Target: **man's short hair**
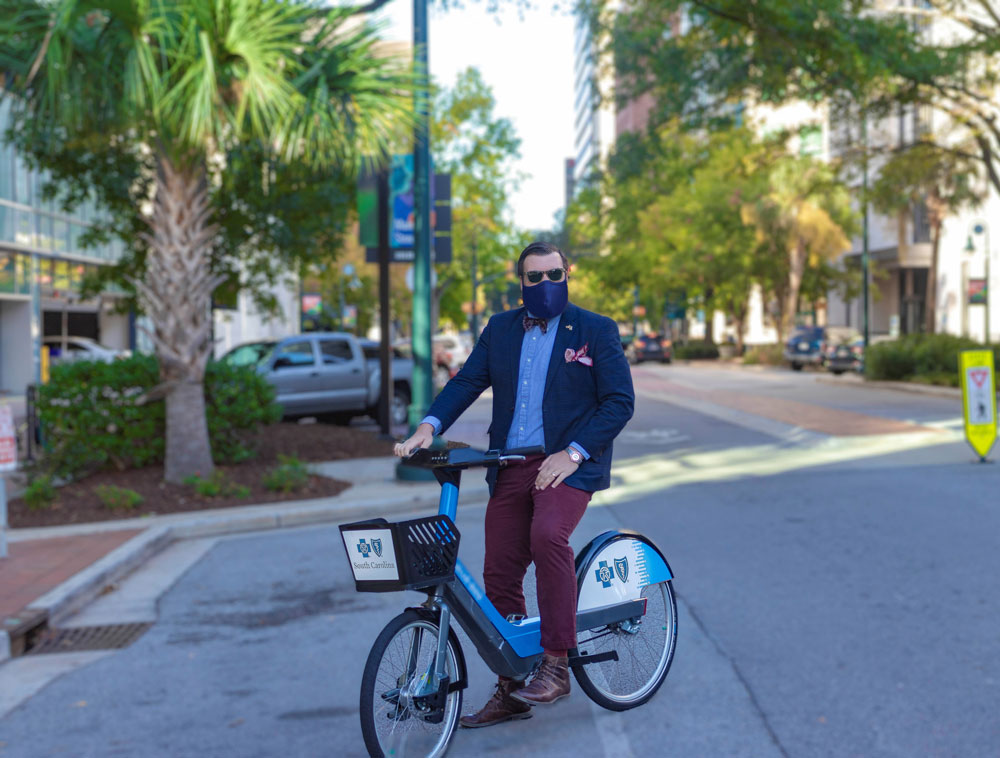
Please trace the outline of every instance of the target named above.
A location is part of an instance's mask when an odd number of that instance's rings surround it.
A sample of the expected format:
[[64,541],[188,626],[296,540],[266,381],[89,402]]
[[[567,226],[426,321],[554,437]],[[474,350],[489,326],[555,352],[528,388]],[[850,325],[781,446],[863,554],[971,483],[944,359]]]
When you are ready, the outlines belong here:
[[525,258],[531,255],[539,255],[544,256],[553,253],[557,253],[560,255],[564,269],[568,271],[569,267],[567,258],[563,251],[548,242],[536,241],[529,244],[521,253],[517,262],[517,274],[519,278],[523,277],[524,272],[523,265]]

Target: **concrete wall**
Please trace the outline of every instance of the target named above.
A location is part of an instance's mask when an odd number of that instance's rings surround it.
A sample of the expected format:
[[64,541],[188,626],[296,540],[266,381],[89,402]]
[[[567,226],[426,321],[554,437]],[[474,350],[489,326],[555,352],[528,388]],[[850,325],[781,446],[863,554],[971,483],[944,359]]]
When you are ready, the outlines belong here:
[[18,395],[23,394],[27,385],[32,381],[31,318],[31,305],[29,301],[0,300],[0,390]]
[[129,348],[129,318],[127,314],[121,314],[113,312],[106,312],[103,308],[98,315],[100,333],[101,337],[100,342],[108,347],[122,349]]
[[234,346],[248,342],[264,339],[279,339],[299,333],[299,311],[297,285],[289,284],[276,286],[273,291],[279,302],[280,312],[273,315],[261,312],[255,308],[251,298],[245,293],[240,293],[236,310],[215,310],[214,315],[215,340],[214,353],[215,357],[220,357]]

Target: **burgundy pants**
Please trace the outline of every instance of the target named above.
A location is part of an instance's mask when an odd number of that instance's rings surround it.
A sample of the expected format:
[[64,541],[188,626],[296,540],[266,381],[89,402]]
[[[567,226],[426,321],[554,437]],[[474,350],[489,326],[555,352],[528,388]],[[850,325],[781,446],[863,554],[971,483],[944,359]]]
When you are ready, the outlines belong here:
[[540,456],[500,470],[494,492],[488,503],[485,521],[485,545],[484,580],[486,594],[501,615],[526,614],[523,580],[529,564],[534,561],[536,568],[536,584],[541,627],[541,646],[552,651],[576,647],[576,619],[577,591],[573,550],[567,541],[582,517],[592,494],[563,483],[554,488],[535,490],[534,483],[544,457]]

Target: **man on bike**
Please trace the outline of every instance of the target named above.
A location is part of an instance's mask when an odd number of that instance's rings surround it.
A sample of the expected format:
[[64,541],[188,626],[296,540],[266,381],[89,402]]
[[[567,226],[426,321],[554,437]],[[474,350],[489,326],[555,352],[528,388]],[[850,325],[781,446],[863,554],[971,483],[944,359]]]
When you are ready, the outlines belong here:
[[576,582],[574,556],[568,540],[584,513],[593,492],[609,487],[613,440],[632,416],[635,403],[631,377],[615,321],[568,303],[568,263],[564,253],[550,243],[533,242],[523,250],[516,265],[525,306],[492,316],[462,370],[445,385],[412,436],[395,447],[395,454],[405,457],[418,447],[429,447],[435,434],[445,432],[485,389],[493,387],[493,409],[489,435],[490,448],[513,448],[541,445],[552,454],[529,457],[523,465],[487,470],[490,497],[485,518],[486,545],[483,579],[487,597],[505,617],[526,615],[523,580],[529,564],[534,560],[543,657],[529,683],[500,677],[494,694],[481,711],[461,718],[463,727],[483,727],[513,719],[530,718],[530,706],[551,703],[570,694],[568,650],[576,647]]

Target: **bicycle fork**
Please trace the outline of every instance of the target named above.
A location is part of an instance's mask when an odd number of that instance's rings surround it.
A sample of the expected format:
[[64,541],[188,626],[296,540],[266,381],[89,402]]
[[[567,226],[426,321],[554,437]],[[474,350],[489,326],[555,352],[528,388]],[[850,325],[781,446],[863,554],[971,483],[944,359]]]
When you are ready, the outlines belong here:
[[446,696],[457,687],[453,686],[447,673],[447,650],[451,619],[451,611],[443,597],[444,588],[441,584],[421,607],[438,613],[438,633],[435,651],[424,672],[417,674],[417,665],[423,632],[416,629],[412,638],[404,676],[399,683],[399,690],[395,693],[396,717],[413,714],[430,723],[438,723],[443,719]]

